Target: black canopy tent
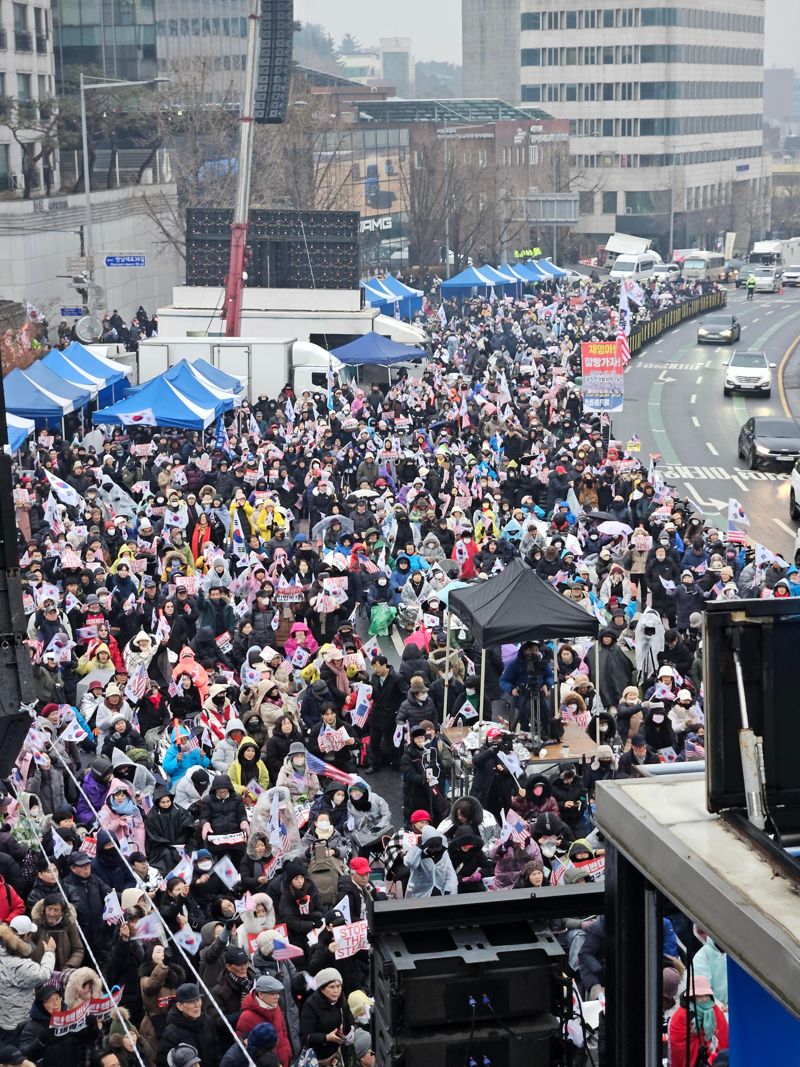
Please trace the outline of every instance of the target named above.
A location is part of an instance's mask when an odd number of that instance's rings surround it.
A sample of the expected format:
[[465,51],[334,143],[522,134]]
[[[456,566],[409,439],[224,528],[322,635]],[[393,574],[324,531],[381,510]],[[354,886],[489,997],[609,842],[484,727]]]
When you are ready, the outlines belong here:
[[[600,624],[595,617],[567,599],[516,557],[497,576],[454,590],[448,597],[448,608],[471,632],[481,647],[481,682],[479,719],[483,721],[485,651],[487,647],[536,639],[544,641],[560,637],[597,636]],[[445,681],[444,716],[447,712],[449,674],[447,670]],[[449,651],[445,662],[449,664]],[[448,625],[448,646],[450,630]]]

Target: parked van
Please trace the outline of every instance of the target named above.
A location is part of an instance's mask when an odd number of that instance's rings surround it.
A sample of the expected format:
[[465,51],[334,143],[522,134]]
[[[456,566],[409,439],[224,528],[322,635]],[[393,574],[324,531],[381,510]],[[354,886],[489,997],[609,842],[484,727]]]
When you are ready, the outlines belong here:
[[657,252],[648,251],[637,255],[622,254],[616,259],[609,275],[610,279],[618,281],[630,276],[636,281],[643,281],[652,277],[655,266],[663,261]]

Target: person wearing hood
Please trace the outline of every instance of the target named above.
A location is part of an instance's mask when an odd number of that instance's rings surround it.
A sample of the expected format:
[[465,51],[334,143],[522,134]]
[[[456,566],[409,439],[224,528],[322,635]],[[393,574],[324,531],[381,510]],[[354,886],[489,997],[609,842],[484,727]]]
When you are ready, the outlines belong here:
[[277,779],[277,786],[288,789],[295,803],[304,803],[316,797],[320,790],[320,785],[318,775],[308,769],[306,759],[306,749],[302,742],[298,741],[292,743]]
[[271,786],[266,766],[259,756],[258,746],[250,736],[244,736],[239,744],[236,758],[226,770],[236,792],[240,795],[246,804],[254,804],[260,792],[266,790]]
[[288,637],[284,645],[285,654],[290,660],[300,650],[312,658],[318,653],[319,646],[307,623],[300,620],[291,625]]
[[380,845],[382,837],[388,832],[391,826],[391,814],[387,802],[370,788],[368,784],[359,779],[348,788],[348,809],[347,832],[352,848],[360,856],[367,856]]
[[511,808],[525,820],[532,823],[543,812],[551,812],[558,815],[558,804],[553,796],[549,778],[542,774],[529,774],[525,780],[524,785],[520,786],[516,796],[512,798]]
[[104,740],[101,749],[101,755],[111,760],[116,749],[125,753],[132,748],[142,748],[144,744],[142,737],[132,726],[130,721],[124,715],[120,714],[111,718],[109,731]]
[[531,836],[540,849],[547,885],[557,885],[563,881],[566,864],[567,853],[573,837],[569,827],[559,816],[546,811],[537,818],[531,829]]
[[443,834],[427,824],[422,830],[417,843],[408,848],[405,857],[405,864],[410,873],[406,894],[406,898],[412,898],[451,895],[457,894],[459,888],[458,879],[448,852],[448,843]]
[[328,706],[336,708],[339,704],[331,693],[326,682],[320,678],[308,685],[302,695],[300,706],[300,715],[303,725],[310,731],[314,730],[321,722],[323,710]]
[[328,814],[331,824],[336,832],[342,835],[346,834],[346,827],[348,816],[347,792],[345,786],[332,780],[325,787],[323,793],[319,795],[313,803],[310,814],[309,825],[320,813],[324,812]]
[[[438,717],[434,703],[430,696],[425,678],[422,674],[414,674],[410,679],[407,696],[398,708],[396,718],[396,727],[408,724],[409,729],[419,725],[426,720],[436,722]],[[433,672],[426,660],[423,660],[424,664]]]
[[196,743],[190,730],[184,726],[176,726],[170,731],[171,737],[171,742],[162,760],[162,768],[164,773],[169,779],[170,791],[174,792],[177,785],[188,771],[194,767],[208,768],[210,764],[209,758],[204,754],[200,745]]
[[92,761],[81,782],[81,792],[76,805],[76,821],[85,826],[89,826],[95,822],[95,813],[101,810],[107,797],[112,775],[112,767],[110,759],[99,756]]
[[11,920],[8,925],[0,924],[0,987],[3,991],[3,1011],[0,1038],[12,1038],[23,1026],[33,1005],[36,987],[48,981],[55,970],[56,960],[56,944],[53,938],[44,939],[41,959],[37,962],[32,959],[34,947],[30,938],[37,928],[26,915],[21,915]]
[[[218,774],[227,774],[230,766],[236,760],[241,743],[245,735],[245,729],[242,720],[236,716],[230,717],[224,727],[224,735],[216,744],[212,752],[211,767]],[[212,689],[212,695],[209,699],[214,703],[215,708],[224,709],[226,694],[225,687],[214,685]]]
[[483,839],[470,825],[466,824],[455,829],[448,846],[448,852],[457,880],[459,894],[479,892],[484,891],[483,879],[492,876],[494,867],[483,851]]
[[281,715],[276,721],[265,747],[264,761],[268,770],[270,781],[277,781],[286,760],[292,745],[298,743],[302,743],[303,735],[292,717],[288,715]]
[[706,596],[696,583],[694,571],[688,567],[684,567],[681,574],[679,583],[674,590],[667,591],[675,604],[675,626],[679,631],[684,632],[688,631],[690,625],[689,620],[692,613],[704,611]]
[[527,864],[533,861],[541,861],[541,853],[537,844],[532,840],[529,825],[521,831],[522,840],[515,840],[509,835],[505,839],[499,838],[490,846],[489,859],[494,865],[494,877],[492,889],[496,891],[514,888]]
[[540,729],[542,738],[546,739],[552,736],[552,730],[557,728],[557,723],[551,723],[550,699],[553,683],[553,669],[551,660],[542,652],[540,640],[530,640],[522,643],[515,657],[509,662],[500,678],[500,687],[510,700],[512,707],[512,721],[524,730],[531,729],[531,703],[538,697],[541,721]]
[[436,679],[436,673],[422,650],[415,644],[411,643],[404,647],[399,668],[399,675],[409,686],[413,677],[420,677],[428,687]]
[[189,847],[194,838],[194,825],[190,815],[175,803],[170,791],[164,786],[157,786],[153,795],[153,806],[145,817],[145,836],[149,861],[165,875],[174,868],[182,857],[176,846],[182,846],[191,851]]
[[202,801],[200,813],[200,831],[203,842],[208,842],[207,846],[217,857],[227,852],[239,859],[245,851],[244,847],[218,847],[208,840],[210,835],[227,835],[241,832],[248,833],[250,828],[242,798],[235,791],[229,775],[216,775],[212,781],[210,791]]
[[545,867],[542,859],[535,859],[526,863],[515,883],[511,888],[516,889],[535,889],[549,885],[550,872]]
[[201,803],[208,790],[211,780],[208,770],[198,764],[188,770],[181,778],[175,790],[175,804],[183,810],[189,813],[192,818],[196,818],[199,814]]
[[440,823],[438,827],[438,832],[444,834],[449,842],[457,828],[462,825],[468,825],[481,836],[485,846],[490,846],[498,837],[500,832],[497,821],[492,813],[485,809],[475,796],[470,795],[459,798],[452,803],[450,816]]
[[175,960],[172,952],[159,942],[151,942],[145,947],[144,960],[139,968],[139,981],[141,998],[144,1009],[140,1030],[141,1035],[153,1046],[157,1046],[163,1033],[170,1004],[174,1002],[176,990],[185,980],[185,972],[183,966]]
[[251,945],[256,936],[265,930],[274,928],[276,920],[275,906],[271,896],[262,887],[258,887],[258,891],[254,892],[248,904],[241,913],[242,925],[239,934],[240,941],[245,944]]
[[[208,673],[202,665],[197,662],[194,651],[187,646],[179,654],[177,663],[173,669],[173,680],[177,681],[181,674],[187,673],[199,692],[202,701],[205,701],[208,694],[209,677]],[[179,609],[183,613],[184,604]]]
[[106,800],[99,812],[99,820],[102,827],[112,833],[122,846],[124,840],[130,843],[132,851],[145,851],[145,840],[143,816],[137,804],[133,786],[121,777],[112,778]]
[[558,804],[560,817],[571,828],[573,839],[588,829],[586,820],[587,802],[586,788],[582,780],[578,777],[574,763],[567,763],[562,766],[559,775],[552,781],[552,792]]
[[282,989],[279,996],[278,1002],[285,1019],[293,1057],[299,1055],[301,1049],[299,1015],[297,992],[304,987],[304,982],[291,960],[276,959],[274,953],[274,942],[278,932],[274,930],[265,930],[258,934],[256,941],[256,949],[252,957],[251,964],[257,977],[268,976],[280,982]]
[[281,883],[282,887],[277,912],[279,922],[285,923],[290,942],[303,951],[305,958],[309,950],[307,935],[313,929],[318,927],[323,916],[323,909],[318,890],[308,874],[306,866],[297,860],[289,860],[283,864]]
[[600,629],[598,637],[599,681],[596,679],[602,703],[606,707],[615,707],[626,687],[636,682],[636,665],[619,644],[617,631],[610,627]]
[[250,832],[246,846],[245,855],[239,866],[242,892],[258,893],[267,886],[274,875],[277,859],[273,852],[267,833],[255,830]]
[[[655,752],[670,748],[677,752],[677,740],[669,716],[667,708],[662,700],[653,701],[645,715],[642,729],[647,745]],[[671,699],[668,705],[672,705]]]
[[96,847],[96,854],[92,861],[92,871],[100,880],[119,893],[126,889],[135,885],[135,880],[120,856],[117,838],[107,829],[101,829],[97,832]]
[[64,900],[60,893],[56,891],[37,901],[31,909],[31,920],[35,927],[31,941],[34,947],[30,958],[36,962],[40,962],[45,952],[45,943],[51,939],[55,942],[55,965],[57,970],[64,971],[80,967],[84,958],[84,946],[79,933],[75,908]]

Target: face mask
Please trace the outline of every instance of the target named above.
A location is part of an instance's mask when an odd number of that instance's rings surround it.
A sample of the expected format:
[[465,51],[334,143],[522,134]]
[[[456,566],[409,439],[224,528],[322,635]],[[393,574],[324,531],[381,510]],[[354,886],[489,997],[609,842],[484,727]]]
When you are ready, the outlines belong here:
[[213,866],[212,862],[205,861],[200,862],[196,865],[200,871],[206,872],[211,870]]
[[664,721],[664,715],[653,715],[651,720],[658,725]]
[[552,842],[544,843],[540,842],[540,849],[543,855],[548,858],[551,858],[555,856],[557,849],[556,843]]
[[696,1003],[690,1014],[693,1022],[696,1014],[698,1027],[703,1030],[707,1039],[714,1035],[716,1028],[715,1006],[713,1000],[701,1003]]
[[543,795],[544,790],[542,785],[536,785],[533,790],[533,795],[539,797]]

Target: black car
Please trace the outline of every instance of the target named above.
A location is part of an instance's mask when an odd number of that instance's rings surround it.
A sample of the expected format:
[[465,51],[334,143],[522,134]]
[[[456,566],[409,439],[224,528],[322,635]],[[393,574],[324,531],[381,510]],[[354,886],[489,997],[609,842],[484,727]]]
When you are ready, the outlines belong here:
[[732,344],[741,339],[741,326],[736,316],[729,313],[720,312],[708,315],[699,324],[697,336],[697,343]]
[[746,460],[750,469],[754,469],[760,464],[793,464],[800,456],[800,428],[792,418],[773,416],[756,416],[749,419],[741,428],[738,440],[738,454],[740,458]]

